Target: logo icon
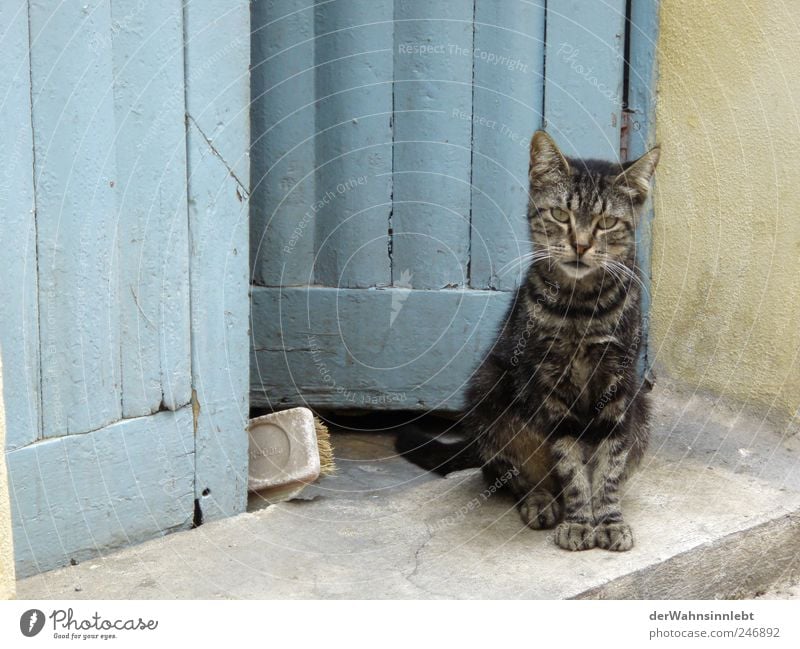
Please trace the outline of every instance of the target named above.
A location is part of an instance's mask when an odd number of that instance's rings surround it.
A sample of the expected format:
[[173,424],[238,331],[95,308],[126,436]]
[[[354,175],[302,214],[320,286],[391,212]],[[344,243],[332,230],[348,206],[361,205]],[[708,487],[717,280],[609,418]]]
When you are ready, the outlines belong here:
[[401,276],[394,284],[396,289],[393,293],[391,303],[390,328],[399,314],[405,302],[410,295],[412,288],[411,282],[413,275],[409,268],[402,271]]
[[24,612],[20,619],[20,629],[23,635],[27,637],[31,637],[35,636],[43,629],[45,622],[45,615],[41,610],[35,609],[31,609]]

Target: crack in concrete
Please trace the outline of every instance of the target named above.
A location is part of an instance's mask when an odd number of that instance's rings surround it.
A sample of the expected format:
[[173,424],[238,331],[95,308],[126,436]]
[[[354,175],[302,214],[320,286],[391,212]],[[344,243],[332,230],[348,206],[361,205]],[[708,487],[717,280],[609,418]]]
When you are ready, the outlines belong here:
[[426,538],[421,542],[414,552],[414,566],[411,572],[403,576],[405,580],[415,588],[430,596],[439,597],[452,598],[452,593],[446,592],[441,592],[418,583],[412,578],[417,575],[422,563],[420,556],[423,551],[434,538],[435,534],[427,525],[425,529],[426,534]]
[[421,564],[420,554],[426,547],[434,537],[434,533],[426,526],[425,530],[426,536],[425,540],[418,546],[414,553],[414,566],[411,572],[405,577],[408,581],[418,588],[423,588],[412,581],[411,578],[417,575],[419,569]]

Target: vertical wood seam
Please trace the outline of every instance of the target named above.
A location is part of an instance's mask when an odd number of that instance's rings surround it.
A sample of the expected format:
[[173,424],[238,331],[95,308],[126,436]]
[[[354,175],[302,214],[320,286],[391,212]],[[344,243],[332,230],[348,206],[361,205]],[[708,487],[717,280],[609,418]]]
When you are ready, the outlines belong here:
[[[476,8],[477,0],[473,0],[472,21],[472,66],[471,79],[472,83],[471,96],[470,149],[469,180],[469,201],[468,224],[467,251],[467,261],[465,283],[465,288],[472,288],[472,279],[471,275],[472,259],[472,241],[473,203],[475,134],[475,88],[476,84],[475,71],[476,13]],[[491,287],[491,272],[489,286]]]
[[622,121],[620,129],[620,143],[619,147],[620,155],[620,162],[624,162],[628,160],[630,155],[629,144],[629,138],[630,120],[626,119],[626,115],[633,111],[630,110],[630,94],[631,50],[632,28],[632,0],[626,0],[625,9],[624,39],[623,48],[623,73],[621,117]]
[[38,354],[38,378],[39,388],[37,397],[38,405],[37,411],[38,429],[35,436],[36,440],[44,438],[44,431],[43,398],[44,390],[43,379],[44,369],[42,361],[42,338],[41,334],[42,326],[41,317],[39,276],[40,278],[40,258],[38,224],[37,184],[36,169],[36,136],[33,117],[34,111],[33,80],[32,49],[33,44],[31,28],[31,13],[30,0],[26,2],[27,9],[28,49],[28,61],[30,108],[30,117],[32,160],[34,250],[36,261],[34,271],[35,275],[34,279],[38,332],[37,338]]
[[[185,12],[188,3],[184,0],[181,9],[181,24],[182,44],[181,51],[183,76],[184,118],[184,169],[185,183],[184,192],[186,196],[187,218],[186,224],[187,246],[186,273],[186,283],[188,327],[189,344],[188,348],[189,362],[189,403],[193,404],[195,395],[193,386],[192,319],[191,301],[192,297],[191,288],[191,249],[190,206],[189,202],[188,185],[190,171],[189,164],[187,83],[186,30]],[[165,394],[164,367],[160,367],[160,380],[162,397],[161,406],[165,404]],[[159,352],[159,365],[167,358]],[[175,403],[175,411],[187,405]],[[193,441],[196,434],[196,424],[193,433]],[[193,465],[196,477],[196,460]],[[195,489],[196,478],[191,486]],[[192,449],[196,459],[196,448]]]
[[[314,134],[313,161],[314,168],[310,176],[313,186],[311,190],[311,195],[316,202],[320,185],[318,176],[319,170],[319,149],[320,143],[319,139],[320,125],[318,106],[319,99],[319,68],[317,64],[318,48],[317,5],[315,1],[310,7],[312,14],[310,25],[312,31],[311,44],[311,61],[314,67],[313,72],[313,91],[311,99],[313,100],[313,130]],[[318,245],[321,224],[319,218],[313,218],[313,233],[314,237],[313,248],[313,255],[310,268],[307,277],[316,284],[321,283],[316,274],[316,264],[319,252]]]
[[188,89],[187,22],[188,2],[183,2],[181,16],[182,24],[181,29],[183,36],[183,47],[184,123],[184,143],[186,164],[185,169],[185,190],[187,194],[187,242],[188,246],[187,257],[188,296],[189,319],[190,324],[189,329],[189,359],[191,399],[193,418],[193,439],[194,467],[193,488],[196,497],[197,485],[197,439],[199,404],[197,397],[195,381],[195,363],[194,358],[195,332],[192,324],[193,304],[192,306],[193,297],[191,288],[193,257],[192,253],[193,243],[193,234],[191,214],[192,208],[189,188],[191,172],[189,143],[190,119],[188,109]]
[[391,141],[391,156],[389,186],[389,201],[388,224],[387,233],[388,237],[387,246],[387,251],[389,263],[389,285],[394,287],[394,263],[393,256],[394,234],[393,227],[394,205],[394,184],[395,162],[395,132],[396,118],[395,113],[396,91],[395,66],[395,57],[397,46],[395,39],[395,11],[396,3],[393,3],[392,8],[393,19],[392,24],[392,70],[391,74],[392,80],[390,123]]
[[[115,246],[118,267],[116,287],[119,316],[116,324],[118,332],[118,361],[117,366],[119,373],[119,388],[120,420],[124,419],[125,407],[125,402],[123,360],[124,356],[123,349],[125,342],[123,334],[122,317],[122,301],[123,285],[127,279],[123,277],[120,245],[122,244],[121,237],[115,236],[116,242]],[[112,114],[114,121],[113,157],[116,171],[118,176],[119,170],[117,163],[117,145],[120,132],[117,126],[116,93],[117,85],[117,72],[114,59],[114,23],[113,0],[108,0],[108,12],[110,31],[108,45],[112,69],[112,86],[110,90],[112,105]],[[114,197],[118,216],[121,209],[119,191],[114,191]],[[119,221],[118,219],[116,231],[119,234]],[[161,403],[163,403],[163,383],[161,389],[162,398]],[[112,257],[111,268],[114,266],[112,251]],[[106,158],[110,158],[112,154],[108,153]],[[141,309],[137,301],[137,306]]]
[[[651,5],[642,5],[638,3],[630,2],[629,26],[630,30],[630,59],[628,63],[630,71],[628,93],[629,103],[641,111],[634,110],[634,115],[640,114],[640,120],[644,125],[644,133],[642,137],[643,149],[634,151],[634,156],[639,156],[655,144],[655,107],[658,72],[658,36],[660,25],[660,0],[655,0]],[[650,356],[650,331],[649,320],[651,301],[646,302],[647,310],[644,314],[644,339],[640,356],[640,372],[645,380],[652,383],[654,379]],[[651,195],[648,206],[642,217],[642,223],[646,223],[648,235],[646,259],[648,267],[642,269],[645,281],[649,289],[652,283],[651,261],[652,239],[652,227],[654,212]],[[640,96],[641,90],[632,93],[631,89],[642,85],[643,81],[647,83],[646,92]],[[642,48],[636,47],[634,41],[645,44],[648,56],[643,55]],[[634,141],[629,133],[629,152]]]
[[543,0],[543,5],[544,9],[543,16],[543,32],[542,39],[543,43],[542,54],[542,96],[541,103],[542,129],[546,130],[548,125],[546,112],[547,72],[547,52],[548,0]]

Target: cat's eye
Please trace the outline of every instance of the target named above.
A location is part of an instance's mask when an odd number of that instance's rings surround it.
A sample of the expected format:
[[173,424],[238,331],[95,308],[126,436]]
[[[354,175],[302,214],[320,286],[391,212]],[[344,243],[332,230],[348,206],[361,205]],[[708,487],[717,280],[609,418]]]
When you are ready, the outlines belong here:
[[568,223],[570,219],[569,213],[565,211],[558,208],[552,208],[551,211],[551,215],[553,219],[560,223]]
[[597,224],[597,228],[601,230],[607,230],[614,227],[617,223],[618,219],[613,217],[607,216],[603,216],[598,220]]

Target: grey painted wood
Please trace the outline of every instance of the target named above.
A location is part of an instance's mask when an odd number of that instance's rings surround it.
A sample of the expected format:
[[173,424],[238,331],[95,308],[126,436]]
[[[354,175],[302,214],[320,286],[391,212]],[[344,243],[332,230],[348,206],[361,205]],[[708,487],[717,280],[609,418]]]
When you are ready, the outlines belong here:
[[30,0],[31,60],[39,277],[43,435],[49,437],[99,429],[121,417],[120,352],[116,235],[117,202],[112,58],[95,52],[91,44],[105,42],[111,35],[111,13],[109,0],[56,4],[39,0]]
[[616,160],[619,154],[623,83],[625,20],[625,0],[613,0],[592,4],[591,8],[579,0],[561,0],[547,4],[545,91],[544,103],[546,128],[557,141],[565,154]]
[[395,3],[394,60],[394,140],[392,238],[392,278],[394,286],[433,289],[467,286],[468,282],[471,147],[472,130],[473,0],[449,0],[441,2],[415,1]]
[[180,0],[162,3],[144,3],[134,8],[128,3],[113,3],[111,12],[115,27],[109,47],[113,49],[115,115],[117,128],[116,153],[119,210],[118,231],[120,254],[119,300],[120,306],[122,394],[123,417],[135,417],[155,412],[161,407],[174,410],[191,401],[188,234],[186,191],[186,160],[184,99],[183,23]]
[[252,316],[254,322],[271,322],[271,327],[257,327],[253,334],[254,356],[251,364],[253,405],[280,408],[292,405],[309,405],[320,408],[359,409],[456,410],[463,407],[463,388],[471,373],[493,342],[512,294],[507,292],[467,290],[433,291],[397,289],[356,290],[308,287],[267,288],[253,287]]
[[244,0],[233,0],[223,3],[210,3],[199,0],[184,0],[186,76],[186,105],[189,116],[212,148],[227,165],[231,174],[246,191],[249,187],[249,175],[250,171],[249,146],[242,148],[242,136],[249,133],[250,118],[249,113],[250,12],[249,3]]
[[315,31],[314,52],[316,100],[315,144],[316,148],[316,188],[315,199],[320,206],[315,219],[315,244],[314,283],[332,286],[355,287],[385,286],[391,283],[388,234],[392,189],[392,49],[393,0],[351,0],[347,2],[318,3],[315,12]]
[[[384,262],[378,196],[364,212],[377,217],[354,232],[339,227],[353,214],[359,194],[332,200],[329,209],[308,215],[293,188],[321,195],[320,179],[333,176],[327,185],[344,177],[354,140],[373,131],[347,122],[357,109],[381,114],[382,99],[373,96],[355,106],[347,100],[356,82],[364,83],[365,71],[358,66],[360,52],[384,46],[361,34],[366,19],[334,3],[316,3],[314,30],[316,71],[313,85],[297,60],[286,97],[272,98],[279,111],[294,110],[280,141],[297,166],[302,139],[299,107],[316,100],[314,171],[282,170],[271,183],[285,182],[273,198],[272,212],[289,217],[275,229],[264,228],[265,215],[256,215],[259,238],[263,237],[272,256],[259,254],[253,296],[254,350],[251,381],[253,404],[274,407],[295,404],[347,409],[459,409],[463,384],[493,339],[504,308],[525,269],[514,261],[530,249],[526,222],[528,145],[532,132],[544,124],[569,154],[616,159],[619,155],[624,71],[625,0],[589,6],[579,1],[483,3],[456,0],[436,2],[394,2],[391,210],[388,220],[392,288],[386,288],[383,272],[373,267]],[[489,306],[476,336],[472,326],[483,301]],[[376,53],[375,85],[380,85],[383,58]],[[277,146],[263,158],[280,168]],[[319,251],[313,278],[309,275],[309,256]],[[303,52],[280,31],[275,40]],[[303,35],[311,39],[311,28],[304,16]],[[444,332],[439,341],[430,340],[431,332]],[[281,121],[273,121],[273,130],[282,131]],[[376,31],[383,22],[373,15]],[[349,33],[353,41],[336,41]]]
[[274,1],[255,0],[252,5],[252,128],[252,141],[251,248],[252,280],[257,285],[297,285],[312,282],[315,251],[315,192],[316,182],[315,127],[314,6],[307,0]]
[[482,289],[514,290],[526,268],[513,262],[530,249],[526,215],[528,190],[529,141],[532,133],[542,125],[545,8],[543,3],[513,1],[506,3],[476,3],[475,30],[475,50],[479,53],[474,62],[472,193],[471,204],[470,287]]
[[[247,187],[239,182],[250,177],[246,165],[250,134],[247,110],[249,103],[249,3],[245,0],[229,3],[224,14],[207,4],[196,0],[185,5],[184,15],[187,62],[192,71],[186,77],[187,109],[187,145],[192,335],[192,383],[195,393],[196,493],[206,521],[244,511],[246,500],[247,473],[248,365],[249,334],[248,265],[248,212]],[[202,127],[206,119],[214,119],[214,142]],[[226,80],[223,84],[195,83],[200,76]],[[225,148],[216,148],[217,139],[226,143]]]
[[[656,104],[658,21],[659,1],[649,2],[633,2],[631,6],[630,51],[630,65],[628,99],[629,123],[627,135],[627,159],[636,159],[655,145],[655,116]],[[653,209],[651,200],[637,229],[637,260],[645,285],[649,288],[651,284],[651,257]],[[645,343],[641,361],[643,370],[650,370],[649,340],[649,318],[645,322]],[[648,289],[643,295],[643,311],[649,316],[651,294]]]
[[0,283],[0,301],[3,311],[3,323],[0,327],[0,352],[5,380],[3,385],[6,421],[6,449],[10,450],[34,442],[40,434],[39,360],[36,239],[30,87],[28,11],[26,1],[0,3],[0,24],[5,28],[0,40],[0,141],[3,145],[0,149],[0,243],[2,247],[3,279]]
[[253,117],[254,187],[252,217],[251,257],[254,283],[261,285],[299,285],[313,283],[348,286],[387,285],[391,282],[388,233],[391,208],[392,28],[393,4],[390,0],[359,0],[355,2],[295,3],[255,2],[253,9]]
[[656,88],[657,78],[657,54],[659,1],[650,2],[632,2],[631,8],[630,47],[630,72],[627,109],[630,114],[630,126],[628,132],[628,159],[637,159],[656,144],[655,135]]
[[71,435],[42,441],[6,454],[11,501],[17,577],[23,577],[68,564],[72,560],[82,561],[96,556],[104,551],[191,526],[194,510],[194,446],[191,408],[187,407],[175,412],[162,412],[150,416],[121,421],[84,435]]
[[[8,256],[9,279],[1,288],[14,317],[0,320],[0,338],[14,428],[9,436],[8,455],[18,569],[22,576],[192,524],[197,497],[207,520],[243,510],[247,478],[248,344],[247,186],[240,183],[248,174],[249,6],[244,0],[220,10],[203,3],[48,3],[30,2],[30,63],[28,59],[28,6],[23,2],[4,24],[2,55],[15,57],[2,70],[2,135],[14,146],[4,147],[0,235]],[[13,198],[4,180],[14,181]],[[44,426],[39,428],[39,398]]]

